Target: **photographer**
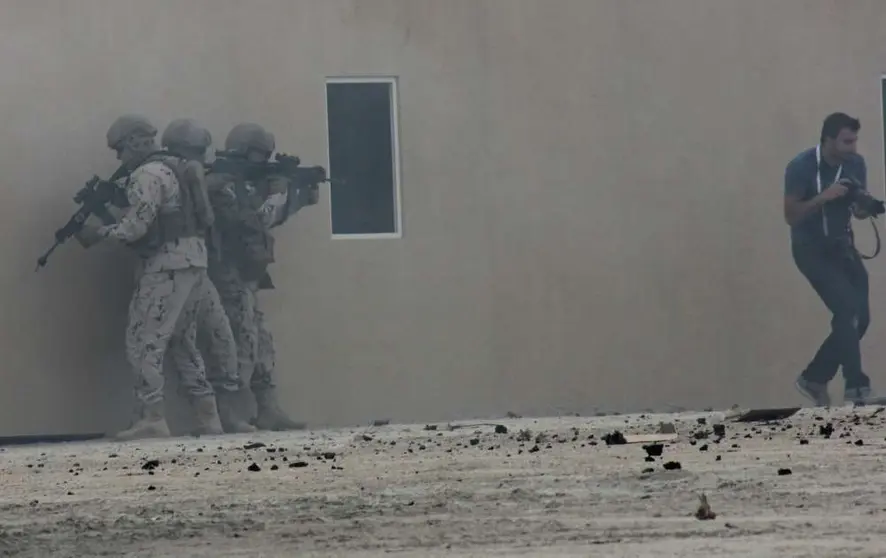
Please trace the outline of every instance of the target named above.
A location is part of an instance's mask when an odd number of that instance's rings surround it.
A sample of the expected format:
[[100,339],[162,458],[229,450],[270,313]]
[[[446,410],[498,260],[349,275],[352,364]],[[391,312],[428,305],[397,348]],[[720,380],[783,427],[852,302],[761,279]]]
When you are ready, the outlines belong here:
[[872,199],[866,190],[866,162],[856,151],[860,121],[843,113],[833,113],[824,120],[819,145],[801,152],[786,166],[784,193],[784,217],[790,228],[793,260],[832,314],[831,331],[808,366],[796,381],[796,388],[817,405],[826,406],[830,404],[827,387],[841,365],[845,384],[844,401],[860,404],[871,396],[870,379],[862,370],[860,341],[870,324],[868,276],[861,258],[854,245],[850,217],[869,218]]

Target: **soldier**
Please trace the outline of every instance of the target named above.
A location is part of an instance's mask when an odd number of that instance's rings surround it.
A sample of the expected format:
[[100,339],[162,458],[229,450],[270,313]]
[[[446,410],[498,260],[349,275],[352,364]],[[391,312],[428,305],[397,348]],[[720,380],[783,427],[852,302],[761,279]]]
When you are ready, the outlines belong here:
[[[254,432],[256,428],[240,418],[234,401],[239,391],[245,387],[239,375],[235,340],[218,292],[212,281],[203,281],[199,284],[202,291],[197,293],[198,304],[196,318],[182,335],[174,335],[170,343],[170,352],[182,379],[192,381],[196,378],[206,378],[212,386],[216,399],[222,427],[225,432],[232,433]],[[209,230],[206,239],[208,257],[210,261],[218,258],[218,241],[213,232],[214,217],[205,188],[204,167],[206,152],[212,141],[210,132],[193,120],[181,118],[171,121],[161,136],[161,145],[171,153],[188,161],[184,174],[204,185],[198,191],[202,196],[196,203],[201,205],[201,211],[210,216]],[[197,344],[198,332],[206,340],[207,359],[203,359]],[[206,374],[206,360],[210,361],[213,373]],[[186,392],[192,393],[194,386],[182,385]]]
[[[257,413],[255,424],[261,430],[289,430],[303,427],[287,416],[279,406],[274,379],[275,354],[273,339],[258,304],[257,295],[259,290],[273,287],[267,268],[274,260],[273,246],[274,240],[269,231],[288,218],[287,203],[288,181],[283,177],[270,177],[251,181],[244,175],[210,173],[206,180],[221,239],[221,259],[210,266],[210,276],[218,289],[237,342],[239,374],[249,384],[255,398]],[[226,137],[225,150],[239,155],[249,164],[266,163],[275,149],[275,137],[257,124],[247,123],[235,126]],[[317,202],[315,192],[302,202],[307,205]]]
[[[136,377],[135,393],[138,401],[138,418],[131,427],[116,434],[116,438],[122,440],[161,437],[168,437],[170,433],[165,416],[163,362],[170,340],[175,335],[185,335],[188,326],[196,319],[200,294],[205,292],[208,264],[204,235],[212,216],[200,211],[198,190],[203,185],[186,177],[186,160],[156,151],[156,129],[144,116],[126,115],[117,119],[107,131],[107,144],[131,173],[123,184],[130,205],[117,223],[98,227],[88,222],[79,235],[82,243],[88,246],[108,238],[116,239],[135,251],[138,257],[138,282],[129,307],[129,322],[126,333],[126,355]],[[191,403],[201,429],[211,432],[220,431],[219,416],[211,387],[205,377],[182,381],[190,389]]]

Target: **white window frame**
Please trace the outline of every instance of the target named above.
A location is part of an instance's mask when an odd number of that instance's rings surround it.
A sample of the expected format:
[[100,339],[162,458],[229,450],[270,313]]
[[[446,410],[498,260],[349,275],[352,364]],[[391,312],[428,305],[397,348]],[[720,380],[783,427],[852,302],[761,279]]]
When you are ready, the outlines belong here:
[[390,100],[393,174],[394,184],[395,231],[391,233],[375,233],[335,234],[333,230],[332,213],[332,198],[330,194],[329,211],[329,219],[331,236],[332,240],[343,239],[400,239],[403,235],[401,180],[401,168],[399,118],[398,78],[394,76],[384,75],[375,76],[368,75],[364,76],[326,76],[324,83],[324,105],[327,151],[326,163],[331,177],[335,179],[335,169],[331,168],[328,103],[328,85],[346,83],[382,83],[390,85]]
[[[880,156],[882,159],[884,174],[884,179],[883,198],[880,199],[886,199],[886,73],[882,73],[880,77],[880,97],[879,102],[881,110],[881,124],[882,128],[881,133],[881,138],[883,142],[881,149]],[[869,174],[867,178],[868,183],[868,187],[870,190],[870,178]]]

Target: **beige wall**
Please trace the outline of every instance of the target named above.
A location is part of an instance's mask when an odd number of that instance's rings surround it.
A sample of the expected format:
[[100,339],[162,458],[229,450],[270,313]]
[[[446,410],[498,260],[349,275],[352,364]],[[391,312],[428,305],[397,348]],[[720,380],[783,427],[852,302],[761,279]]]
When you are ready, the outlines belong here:
[[[288,409],[312,423],[344,424],[384,417],[427,420],[506,412],[542,413],[654,407],[795,403],[791,382],[826,333],[829,317],[789,260],[787,232],[780,213],[782,171],[789,157],[815,142],[823,115],[841,109],[862,117],[862,146],[875,190],[884,184],[878,75],[886,68],[886,5],[882,0],[828,1],[710,0],[249,0],[9,0],[0,4],[0,125],[2,297],[4,387],[0,394],[0,433],[101,429],[124,418],[129,375],[122,358],[122,333],[130,287],[126,253],[109,246],[88,254],[75,244],[64,246],[38,275],[33,262],[74,207],[69,196],[93,173],[109,174],[116,163],[104,144],[105,129],[120,112],[142,111],[161,125],[180,115],[203,120],[219,140],[241,119],[267,123],[285,151],[296,152],[308,163],[326,164],[324,77],[341,75],[392,74],[399,78],[404,237],[398,240],[331,240],[328,198],[279,232],[278,291],[262,299],[278,341],[278,373]],[[880,259],[870,265],[874,320],[865,345],[868,371],[884,390],[884,273]]]

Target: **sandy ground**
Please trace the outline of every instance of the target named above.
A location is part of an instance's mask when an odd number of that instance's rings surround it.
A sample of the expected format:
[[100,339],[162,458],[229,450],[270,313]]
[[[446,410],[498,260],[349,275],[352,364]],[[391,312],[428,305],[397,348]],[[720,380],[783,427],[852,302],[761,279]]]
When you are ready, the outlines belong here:
[[[881,495],[886,476],[883,414],[868,406],[860,409],[805,410],[780,423],[748,425],[726,422],[726,436],[694,440],[723,420],[723,413],[502,420],[509,432],[496,434],[492,425],[430,431],[423,425],[391,425],[375,428],[156,441],[131,444],[89,443],[12,447],[0,450],[0,554],[8,556],[455,556],[709,557],[717,556],[861,558],[886,555],[886,502]],[[663,456],[649,463],[642,445],[607,445],[599,439],[616,428],[626,433],[654,432],[660,420],[675,422],[681,438],[665,446]],[[706,522],[694,518],[699,493],[705,491],[718,518]],[[828,439],[819,430],[830,422],[835,429]],[[519,441],[521,428],[532,430],[530,441]],[[664,470],[665,462],[679,462],[682,469]]]

